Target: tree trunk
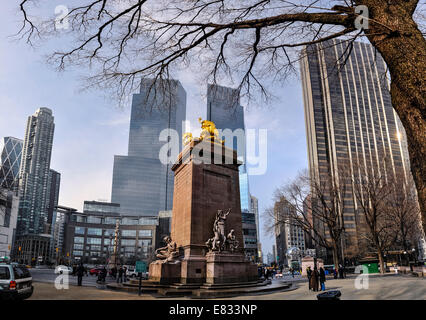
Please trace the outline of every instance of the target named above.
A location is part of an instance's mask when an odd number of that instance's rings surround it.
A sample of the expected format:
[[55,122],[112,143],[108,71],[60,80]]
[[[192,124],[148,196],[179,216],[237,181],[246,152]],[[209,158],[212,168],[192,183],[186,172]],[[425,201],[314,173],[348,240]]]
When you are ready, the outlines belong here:
[[337,244],[334,240],[333,242],[333,247],[332,245],[333,255],[333,261],[336,272],[337,271],[339,266],[339,262],[338,249]]
[[[422,215],[422,227],[426,231],[426,97],[426,41],[412,18],[413,13],[418,1],[411,0],[407,1],[394,2],[388,6],[385,1],[382,5],[373,5],[369,6],[371,22],[366,34],[370,41],[380,53],[388,66],[391,78],[391,94],[392,104],[400,118],[406,131],[409,152],[411,163],[411,169],[418,193],[419,202]],[[377,33],[387,33],[381,36]]]
[[384,274],[386,270],[385,267],[383,253],[381,249],[377,249],[378,256],[379,260],[380,272],[382,274]]

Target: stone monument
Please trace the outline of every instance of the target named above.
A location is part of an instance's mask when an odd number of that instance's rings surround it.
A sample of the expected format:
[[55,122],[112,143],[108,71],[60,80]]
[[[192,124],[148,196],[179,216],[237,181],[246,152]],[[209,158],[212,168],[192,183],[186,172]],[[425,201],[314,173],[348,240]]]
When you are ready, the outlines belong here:
[[184,134],[184,147],[172,169],[175,174],[171,237],[165,240],[167,246],[156,250],[158,260],[150,264],[149,270],[150,280],[164,284],[174,284],[178,283],[186,285],[201,286],[233,284],[237,285],[258,280],[257,265],[246,260],[242,246],[243,241],[238,168],[241,163],[237,159],[236,151],[225,147],[223,141],[219,140],[218,133],[213,122],[200,119],[203,128],[200,138],[193,138],[191,134]]

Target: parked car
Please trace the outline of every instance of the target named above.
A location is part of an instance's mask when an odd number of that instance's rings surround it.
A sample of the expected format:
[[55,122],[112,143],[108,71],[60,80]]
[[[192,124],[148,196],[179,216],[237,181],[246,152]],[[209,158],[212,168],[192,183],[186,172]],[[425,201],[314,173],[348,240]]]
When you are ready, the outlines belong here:
[[137,273],[135,268],[132,268],[128,267],[126,272],[126,276],[129,277],[134,278],[138,276],[138,273]]
[[3,299],[16,299],[20,300],[29,298],[32,294],[34,289],[32,283],[32,277],[25,265],[18,264],[12,263],[4,262],[0,264],[0,297]]
[[[127,277],[132,278],[136,278],[140,275],[139,274],[134,267],[132,268],[128,268],[126,274]],[[142,275],[142,279],[148,279],[148,272],[143,272]]]
[[94,275],[98,276],[101,272],[104,269],[100,267],[96,267],[91,269],[90,268],[89,273],[90,275]]
[[58,265],[55,269],[55,273],[64,274],[62,273],[71,274],[73,273],[73,269],[71,267],[63,265]]

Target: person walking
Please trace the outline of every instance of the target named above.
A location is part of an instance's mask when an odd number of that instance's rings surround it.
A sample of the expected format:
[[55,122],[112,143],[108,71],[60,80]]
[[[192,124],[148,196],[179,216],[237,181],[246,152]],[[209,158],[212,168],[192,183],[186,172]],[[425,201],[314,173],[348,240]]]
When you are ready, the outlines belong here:
[[308,266],[306,272],[307,272],[308,282],[309,290],[311,290],[311,283],[312,271],[310,267],[311,266]]
[[318,291],[319,287],[318,289],[319,283],[318,284],[319,278],[319,273],[317,267],[315,266],[313,271],[312,274],[310,281],[312,290],[315,292]]
[[119,269],[118,268],[117,283],[122,283],[123,281],[123,269],[121,265]]
[[291,268],[291,272],[293,279],[294,277],[295,272],[294,268]]
[[336,268],[333,268],[333,271],[334,279],[337,279],[337,272]]
[[82,286],[82,279],[85,273],[87,274],[87,271],[83,265],[83,263],[79,263],[81,264],[78,266],[76,271],[78,279],[78,286]]
[[321,291],[325,291],[325,284],[326,278],[324,269],[321,267],[320,266],[319,278],[321,287]]

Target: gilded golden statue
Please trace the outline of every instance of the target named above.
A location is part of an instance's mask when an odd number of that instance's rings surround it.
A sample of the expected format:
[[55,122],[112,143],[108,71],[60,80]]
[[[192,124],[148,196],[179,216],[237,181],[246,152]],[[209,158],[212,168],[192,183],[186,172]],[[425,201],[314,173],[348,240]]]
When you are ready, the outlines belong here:
[[219,143],[224,144],[225,141],[220,139],[219,136],[219,132],[213,122],[208,120],[204,120],[203,121],[201,117],[197,119],[201,124],[201,126],[202,130],[199,138],[193,138],[192,133],[185,133],[183,136],[183,145],[187,145],[188,144],[192,141],[198,141],[207,140]]

